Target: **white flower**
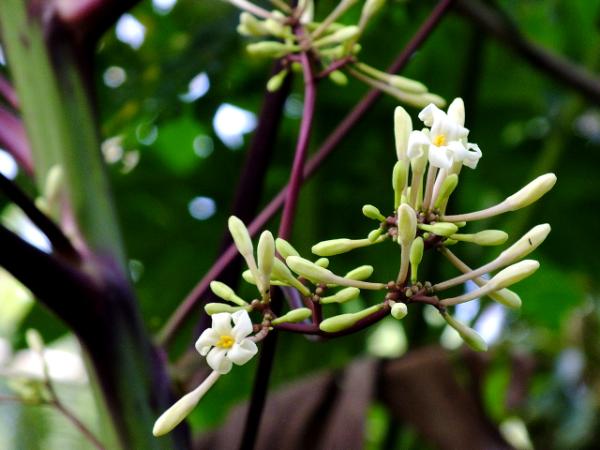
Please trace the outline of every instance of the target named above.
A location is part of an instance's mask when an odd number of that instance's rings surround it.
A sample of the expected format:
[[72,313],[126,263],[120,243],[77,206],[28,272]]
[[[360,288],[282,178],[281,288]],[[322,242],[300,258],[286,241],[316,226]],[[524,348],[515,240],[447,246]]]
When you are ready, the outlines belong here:
[[[197,350],[202,356],[206,356],[207,362],[212,369],[221,374],[226,374],[231,370],[233,362],[237,365],[243,365],[248,361],[256,354],[258,350],[255,342],[246,337],[252,333],[253,327],[249,316],[246,311],[237,311],[233,314],[227,313],[212,314],[212,327],[205,330],[195,344]],[[234,327],[231,326],[231,321],[233,321]]]
[[432,166],[449,170],[455,162],[461,162],[471,168],[475,168],[482,152],[476,144],[469,143],[467,139],[469,130],[461,123],[464,117],[464,108],[458,99],[451,104],[452,114],[448,114],[433,104],[428,105],[420,112],[419,117],[430,129],[410,132],[407,154],[408,158],[421,158],[427,153],[429,162]]

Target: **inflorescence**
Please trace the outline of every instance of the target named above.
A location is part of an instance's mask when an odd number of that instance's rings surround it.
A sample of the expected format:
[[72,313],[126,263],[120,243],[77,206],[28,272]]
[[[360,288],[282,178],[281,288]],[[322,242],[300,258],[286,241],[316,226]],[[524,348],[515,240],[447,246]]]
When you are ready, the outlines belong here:
[[[485,295],[509,308],[520,308],[520,296],[507,288],[532,274],[540,267],[537,261],[524,258],[538,247],[551,231],[548,223],[535,226],[493,260],[473,270],[447,248],[462,242],[490,246],[503,245],[509,236],[501,230],[487,230],[474,233],[461,232],[468,223],[526,207],[539,199],[554,186],[557,177],[551,173],[540,176],[498,204],[483,210],[464,214],[448,214],[446,210],[450,196],[456,188],[463,165],[475,170],[482,153],[478,146],[469,142],[463,102],[457,97],[445,113],[433,104],[426,106],[418,116],[425,126],[422,130],[414,130],[410,116],[403,108],[397,106],[394,117],[397,160],[392,175],[394,202],[393,213],[386,217],[374,205],[364,205],[362,214],[379,225],[363,239],[338,238],[317,243],[311,251],[320,258],[313,261],[301,256],[288,241],[274,238],[268,230],[259,237],[256,254],[248,230],[237,217],[229,217],[229,228],[235,244],[249,267],[242,277],[257,288],[258,294],[253,300],[244,300],[223,282],[213,281],[210,286],[213,293],[228,303],[208,303],[204,310],[213,317],[212,327],[204,331],[195,345],[213,371],[195,390],[184,396],[157,420],[153,432],[158,436],[168,432],[184,419],[221,375],[229,372],[234,364],[242,365],[258,352],[256,344],[274,329],[326,337],[334,337],[359,331],[389,315],[400,320],[407,315],[409,305],[416,303],[432,305],[469,346],[478,351],[485,351],[488,345],[475,331],[451,316],[448,311],[449,307],[470,301]],[[395,280],[367,281],[375,269],[370,265],[362,265],[341,276],[328,269],[329,257],[387,241],[399,246],[399,270]],[[441,282],[434,282],[421,278],[419,268],[426,250],[436,250],[463,274]],[[324,317],[323,311],[328,305],[349,302],[358,297],[361,290],[382,291],[381,301],[358,312]],[[280,286],[291,305],[301,304],[278,316],[271,308],[272,286]],[[471,280],[480,287],[460,296],[446,297],[443,292]],[[250,318],[252,311],[261,319],[253,324]],[[482,276],[496,272],[489,280]]]

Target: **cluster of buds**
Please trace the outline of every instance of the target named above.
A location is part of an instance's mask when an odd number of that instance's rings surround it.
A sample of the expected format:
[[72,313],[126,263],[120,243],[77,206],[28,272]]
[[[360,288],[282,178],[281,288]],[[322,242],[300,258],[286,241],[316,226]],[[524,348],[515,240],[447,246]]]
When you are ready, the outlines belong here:
[[358,42],[369,22],[384,5],[386,0],[366,0],[363,6],[358,24],[348,26],[336,21],[358,2],[358,0],[343,0],[321,21],[314,21],[314,0],[300,0],[294,9],[281,0],[272,0],[275,10],[269,11],[246,0],[225,0],[242,10],[238,31],[241,35],[261,39],[247,46],[248,53],[257,56],[281,59],[284,67],[267,82],[267,90],[274,91],[279,89],[290,70],[301,71],[300,53],[309,53],[317,71],[316,78],[327,78],[339,85],[347,85],[349,75],[394,97],[405,104],[422,107],[430,103],[443,106],[446,101],[437,95],[430,93],[425,85],[420,82],[401,76],[390,74],[375,68],[359,60],[358,56],[362,48]]
[[[392,175],[394,202],[392,213],[386,217],[374,205],[364,205],[362,214],[379,225],[363,239],[338,238],[317,243],[311,250],[319,258],[314,260],[303,258],[290,243],[265,231],[260,236],[256,253],[250,236],[244,224],[236,217],[229,218],[229,228],[235,244],[248,266],[242,277],[257,288],[256,298],[246,301],[224,283],[214,280],[209,287],[223,302],[206,304],[205,309],[212,318],[212,327],[204,331],[195,345],[213,371],[196,389],[183,397],[156,421],[154,435],[162,435],[182,421],[219,377],[232,369],[232,364],[244,364],[257,353],[257,343],[273,329],[332,338],[362,330],[389,315],[400,321],[408,314],[408,305],[416,303],[433,305],[469,346],[478,351],[487,350],[487,343],[474,331],[448,314],[448,308],[485,295],[510,308],[521,307],[520,296],[507,288],[532,274],[540,267],[537,261],[524,258],[542,243],[550,231],[549,224],[535,226],[492,261],[475,269],[470,268],[447,248],[462,241],[484,246],[502,245],[509,237],[501,230],[486,230],[471,234],[458,231],[470,222],[526,207],[539,199],[552,188],[556,180],[555,174],[542,175],[497,205],[480,211],[456,215],[446,214],[448,201],[456,186],[463,165],[475,169],[481,154],[479,146],[468,142],[469,130],[464,127],[465,112],[462,99],[454,99],[446,113],[431,103],[418,114],[427,128],[413,131],[410,116],[399,106],[394,117],[397,158]],[[362,265],[341,276],[329,269],[329,257],[384,242],[399,246],[399,268],[396,280],[368,281],[375,269],[370,265]],[[434,249],[446,257],[462,274],[445,281],[434,283],[419,276],[419,268],[426,250]],[[377,303],[357,312],[325,316],[323,309],[333,304],[341,304],[357,299],[361,290],[382,291],[383,295]],[[280,286],[290,309],[278,317],[271,307],[272,286]],[[470,280],[480,287],[460,296],[441,297],[447,289],[461,285]],[[253,324],[250,313],[261,319]],[[488,280],[482,276],[499,271]]]

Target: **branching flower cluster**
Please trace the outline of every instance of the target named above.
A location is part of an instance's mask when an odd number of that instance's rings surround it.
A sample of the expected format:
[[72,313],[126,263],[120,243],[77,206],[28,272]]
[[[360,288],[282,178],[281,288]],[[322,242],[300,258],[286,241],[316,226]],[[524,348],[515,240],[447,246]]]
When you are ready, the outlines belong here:
[[[235,244],[248,266],[242,277],[257,288],[258,295],[250,301],[244,300],[223,282],[213,281],[210,286],[213,292],[227,303],[209,303],[204,307],[214,322],[198,339],[196,347],[213,371],[201,385],[181,399],[157,420],[154,435],[167,433],[185,418],[220,375],[228,373],[234,364],[242,365],[258,352],[256,344],[274,329],[330,337],[345,335],[364,329],[389,315],[400,320],[407,315],[409,305],[417,303],[433,305],[469,346],[478,351],[485,351],[488,345],[475,331],[451,316],[447,308],[485,295],[510,308],[520,308],[520,296],[507,288],[532,274],[540,267],[537,261],[524,258],[542,243],[550,231],[549,224],[537,225],[486,265],[472,269],[447,248],[462,242],[486,246],[502,245],[509,237],[501,230],[486,230],[475,233],[461,232],[468,223],[525,207],[535,202],[554,186],[557,177],[551,173],[540,176],[497,205],[480,211],[453,215],[446,212],[449,199],[456,187],[463,165],[474,170],[482,154],[478,146],[468,141],[469,131],[466,127],[463,101],[457,97],[445,112],[430,103],[418,115],[426,128],[414,131],[410,116],[401,106],[396,109],[394,118],[397,161],[393,169],[392,182],[394,201],[392,213],[386,217],[374,205],[364,205],[362,214],[379,225],[362,239],[339,238],[316,243],[311,251],[320,258],[313,260],[302,257],[290,243],[264,230],[259,239],[256,254],[248,230],[237,217],[229,217],[229,228]],[[399,246],[399,270],[395,280],[367,281],[375,271],[372,265],[362,265],[341,276],[329,270],[329,257],[385,242]],[[433,282],[420,276],[419,268],[426,250],[437,250],[463,274],[441,282]],[[346,303],[358,298],[361,290],[382,291],[381,301],[358,312],[329,316],[322,312],[328,305]],[[273,286],[280,286],[291,308],[279,317],[272,309]],[[444,291],[471,280],[480,287],[460,296],[444,296]],[[249,313],[255,314],[261,319],[252,325]],[[487,281],[482,276],[499,271]]]
[[312,0],[300,0],[296,8],[292,8],[285,3],[277,0],[271,1],[276,9],[269,11],[245,0],[225,0],[242,10],[238,32],[244,36],[261,39],[248,45],[247,50],[251,55],[281,59],[283,68],[266,83],[269,91],[277,91],[291,70],[302,71],[300,53],[310,53],[313,60],[317,62],[321,69],[316,78],[327,78],[339,85],[346,85],[348,81],[347,74],[394,97],[405,104],[422,107],[430,103],[442,106],[446,103],[440,96],[430,93],[423,83],[398,75],[393,75],[377,69],[361,61],[358,56],[361,50],[360,38],[369,22],[384,6],[386,0],[368,0],[364,3],[358,24],[354,25],[345,25],[336,21],[358,2],[358,0],[343,0],[321,21],[314,21],[314,5]]

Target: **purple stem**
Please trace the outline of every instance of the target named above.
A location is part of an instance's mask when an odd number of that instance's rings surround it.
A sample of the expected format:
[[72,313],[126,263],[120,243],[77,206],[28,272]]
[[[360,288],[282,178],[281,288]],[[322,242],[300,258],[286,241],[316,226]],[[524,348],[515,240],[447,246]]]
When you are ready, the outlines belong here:
[[20,119],[16,117],[13,113],[0,106],[0,145],[10,153],[20,166],[29,176],[33,176],[33,162],[30,148],[26,133],[22,123]]
[[0,96],[4,98],[10,107],[15,110],[19,110],[19,101],[16,93],[13,87],[9,82],[4,76],[0,75]]

